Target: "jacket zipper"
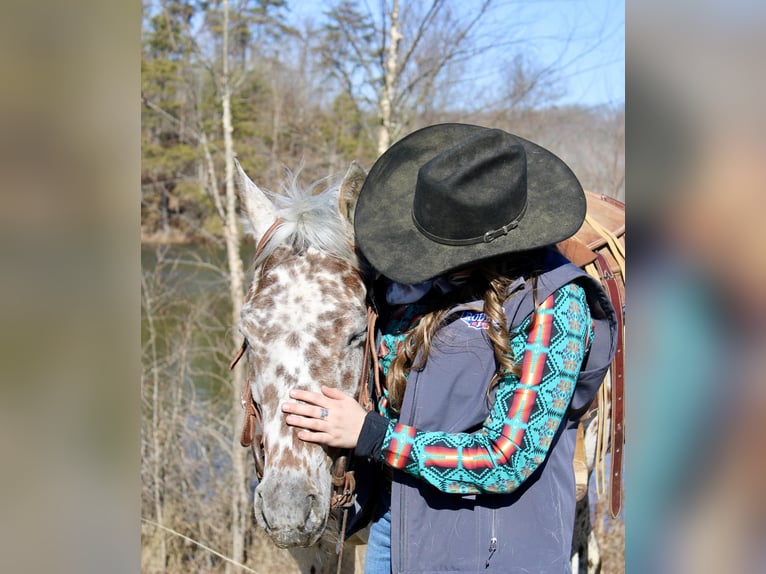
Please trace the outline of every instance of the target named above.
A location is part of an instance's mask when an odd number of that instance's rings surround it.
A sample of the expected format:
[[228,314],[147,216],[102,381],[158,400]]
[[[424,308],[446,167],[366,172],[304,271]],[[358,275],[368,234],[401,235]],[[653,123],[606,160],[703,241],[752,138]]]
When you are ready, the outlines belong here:
[[489,548],[488,549],[489,553],[485,564],[485,568],[489,568],[489,563],[497,549],[496,524],[496,509],[493,508],[491,512],[491,527]]

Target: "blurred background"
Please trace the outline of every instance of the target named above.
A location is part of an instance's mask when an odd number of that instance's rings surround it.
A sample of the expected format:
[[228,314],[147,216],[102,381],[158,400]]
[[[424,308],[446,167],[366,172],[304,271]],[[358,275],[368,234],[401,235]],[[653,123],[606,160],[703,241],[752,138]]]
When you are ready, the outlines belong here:
[[[226,50],[222,39],[224,2],[6,2],[0,18],[0,125],[2,385],[0,399],[0,505],[0,570],[7,572],[157,572],[159,556],[179,548],[178,536],[205,533],[228,556],[235,499],[213,486],[238,456],[231,439],[239,425],[236,381],[224,371],[235,342],[226,234],[226,150],[234,151],[259,184],[277,190],[287,165],[308,181],[342,172],[352,158],[369,167],[381,148],[423,124],[464,120],[508,129],[552,149],[573,167],[585,187],[627,202],[632,281],[628,289],[625,562],[627,572],[763,572],[766,459],[759,438],[764,425],[763,345],[764,298],[760,295],[766,250],[760,236],[764,208],[763,73],[764,8],[754,2],[506,2],[444,3],[399,3],[400,58],[423,32],[407,65],[386,81],[381,30],[391,31],[391,1],[368,9],[368,3],[230,2]],[[208,553],[185,547],[188,571],[211,571]],[[224,93],[229,93],[229,132],[224,119]],[[241,260],[247,261],[249,245],[240,238]],[[163,538],[155,524],[173,525]]]
[[766,247],[762,234],[765,184],[763,99],[766,77],[756,69],[763,47],[765,13],[763,4],[750,2],[649,2],[629,2],[627,9],[627,187],[632,271],[628,308],[628,441],[626,525],[628,569],[638,572],[763,572],[765,568],[764,539],[766,450],[762,444],[766,390],[764,386],[764,299],[761,288],[766,272]]

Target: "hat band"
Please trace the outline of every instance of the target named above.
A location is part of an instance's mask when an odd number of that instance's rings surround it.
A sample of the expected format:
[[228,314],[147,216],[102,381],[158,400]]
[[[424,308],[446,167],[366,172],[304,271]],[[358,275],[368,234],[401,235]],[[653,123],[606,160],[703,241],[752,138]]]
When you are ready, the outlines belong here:
[[412,219],[417,229],[424,235],[431,240],[441,244],[457,246],[470,245],[481,243],[489,243],[501,236],[507,235],[510,231],[516,228],[524,215],[527,207],[526,201],[521,211],[517,217],[505,225],[499,228],[487,231],[482,235],[470,238],[460,239],[447,238],[439,236],[427,230],[417,219],[414,210],[411,211]]

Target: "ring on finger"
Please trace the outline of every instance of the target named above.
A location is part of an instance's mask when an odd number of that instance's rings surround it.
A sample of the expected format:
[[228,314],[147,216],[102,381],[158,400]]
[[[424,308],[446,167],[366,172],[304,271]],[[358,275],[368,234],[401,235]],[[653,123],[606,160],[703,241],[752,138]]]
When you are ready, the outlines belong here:
[[327,418],[329,414],[328,410],[324,407],[321,407],[320,413],[320,417],[323,419],[325,419]]

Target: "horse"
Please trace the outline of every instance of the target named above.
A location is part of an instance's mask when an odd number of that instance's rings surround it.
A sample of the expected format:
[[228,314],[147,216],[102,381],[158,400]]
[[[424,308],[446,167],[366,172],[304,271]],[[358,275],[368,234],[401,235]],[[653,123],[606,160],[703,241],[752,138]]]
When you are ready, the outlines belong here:
[[[354,161],[340,184],[320,189],[321,181],[303,189],[298,186],[296,174],[279,195],[262,191],[236,162],[237,186],[245,221],[257,244],[250,285],[245,298],[238,327],[245,341],[231,368],[242,355],[246,356],[247,383],[243,405],[254,409],[252,420],[260,428],[254,437],[253,424],[243,434],[243,445],[252,443],[259,483],[255,489],[253,508],[256,522],[277,546],[289,549],[301,572],[316,574],[336,572],[338,560],[336,550],[340,513],[331,511],[333,473],[344,460],[339,451],[300,441],[295,431],[286,426],[279,405],[289,400],[289,390],[297,388],[319,392],[322,384],[356,396],[364,370],[368,312],[366,303],[368,271],[354,249],[352,218],[356,198],[367,173]],[[343,562],[344,570],[353,571],[352,553]],[[350,485],[345,485],[345,493],[348,497]]]
[[[247,356],[248,382],[243,406],[251,408],[251,423],[261,425],[262,435],[254,438],[252,425],[242,443],[252,444],[259,482],[254,494],[254,519],[277,546],[289,549],[301,572],[319,574],[340,571],[336,546],[342,523],[339,513],[331,512],[332,484],[339,484],[338,462],[343,460],[339,452],[299,441],[294,430],[287,427],[279,408],[294,387],[317,391],[324,384],[358,397],[367,366],[364,353],[369,328],[366,298],[371,273],[354,249],[353,212],[366,172],[354,161],[340,184],[319,191],[319,182],[301,190],[295,176],[280,195],[271,195],[259,189],[236,163],[238,188],[244,216],[257,245],[253,266],[253,277],[243,305],[239,329],[245,340],[239,356]],[[624,272],[611,254],[614,237],[624,235],[624,211],[617,204],[587,192],[589,220],[574,237],[558,246],[569,259],[591,271],[604,282],[610,274],[619,278],[624,296]],[[598,546],[590,524],[587,485],[605,450],[603,441],[597,443],[595,430],[611,420],[608,402],[602,402],[598,410],[591,410],[583,420],[586,473],[584,495],[579,498],[573,545],[573,572],[598,572]],[[353,571],[352,557],[347,554],[341,565],[343,571]]]

